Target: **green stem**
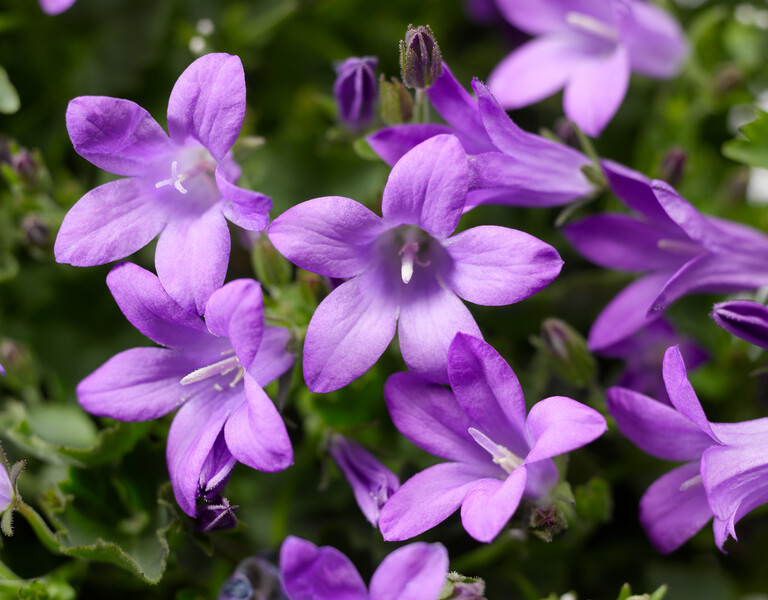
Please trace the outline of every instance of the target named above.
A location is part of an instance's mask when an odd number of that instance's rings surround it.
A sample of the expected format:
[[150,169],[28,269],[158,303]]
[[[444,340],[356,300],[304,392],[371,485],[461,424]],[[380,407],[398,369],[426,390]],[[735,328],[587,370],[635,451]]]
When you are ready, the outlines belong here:
[[17,512],[23,516],[28,522],[42,544],[49,550],[55,553],[60,553],[60,545],[55,534],[39,514],[33,508],[20,500],[17,505]]
[[415,109],[414,111],[416,123],[429,123],[430,120],[429,115],[429,104],[427,95],[425,90],[421,89],[416,89],[415,94]]

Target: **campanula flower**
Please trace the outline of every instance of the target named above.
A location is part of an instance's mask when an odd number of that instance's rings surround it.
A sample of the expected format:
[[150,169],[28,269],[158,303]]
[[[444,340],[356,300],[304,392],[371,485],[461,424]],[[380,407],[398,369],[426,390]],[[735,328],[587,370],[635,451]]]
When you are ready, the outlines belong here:
[[350,560],[338,550],[328,546],[318,547],[310,542],[290,535],[283,543],[280,552],[280,572],[285,592],[290,600],[437,600],[448,576],[448,555],[445,547],[440,544],[415,543],[396,549],[384,559],[374,573],[368,587]]
[[687,51],[686,41],[679,25],[670,15],[649,3],[639,0],[538,0],[533,4],[525,0],[496,0],[499,11],[512,25],[536,37],[511,53],[491,72],[489,86],[505,109],[519,108],[541,100],[564,88],[563,103],[565,114],[589,135],[597,137],[616,113],[626,93],[631,71],[657,78],[669,78],[677,75]]
[[588,343],[591,350],[600,351],[623,340],[658,318],[673,301],[689,293],[728,293],[758,289],[768,284],[768,237],[758,231],[743,225],[702,215],[665,182],[648,180],[641,174],[609,161],[603,161],[602,165],[612,190],[636,215],[606,214],[589,217],[565,227],[562,232],[575,248],[590,261],[602,267],[645,274],[624,289],[603,309],[590,330]]
[[461,506],[461,520],[466,531],[478,541],[489,542],[498,535],[515,512],[523,496],[535,498],[545,497],[558,480],[557,470],[550,458],[576,449],[601,436],[607,428],[605,420],[597,411],[566,397],[550,397],[535,404],[526,418],[522,389],[512,369],[492,347],[479,338],[459,333],[452,342],[448,354],[448,374],[451,390],[409,373],[396,373],[387,380],[384,394],[394,425],[412,442],[426,451],[451,461],[430,467],[405,482],[383,507],[378,524],[386,540],[404,540],[420,534],[443,521]]
[[89,413],[125,421],[143,421],[157,418],[178,408],[168,435],[167,460],[176,500],[186,514],[195,516],[198,495],[211,500],[220,492],[236,462],[264,471],[279,471],[293,463],[292,448],[282,418],[262,388],[291,367],[294,358],[284,349],[289,336],[287,329],[264,326],[261,288],[257,281],[241,279],[230,282],[212,294],[206,308],[205,321],[167,295],[156,275],[130,263],[122,263],[111,269],[106,282],[124,315],[139,331],[163,347],[135,348],[116,355],[83,380],[77,387],[78,401]]
[[730,333],[768,351],[768,308],[758,302],[747,300],[733,300],[715,304],[710,316],[720,326]]
[[76,0],[39,0],[43,12],[50,15],[55,15],[63,12],[69,9],[74,4]]
[[186,308],[203,315],[207,298],[225,282],[231,242],[226,219],[245,229],[256,231],[266,228],[271,198],[235,186],[241,172],[230,151],[241,129],[245,111],[245,79],[240,58],[219,52],[201,57],[186,69],[172,89],[168,109],[168,136],[146,110],[128,100],[96,96],[79,97],[71,101],[67,110],[67,128],[76,151],[94,165],[123,177],[89,191],[65,216],[54,247],[57,261],[78,266],[93,266],[124,258],[146,245],[159,233],[155,259],[158,276],[169,295]]
[[339,113],[339,120],[350,129],[355,130],[363,129],[372,122],[378,97],[378,85],[375,73],[378,62],[378,58],[371,56],[361,57],[351,57],[338,64],[335,68],[337,75],[333,90]]
[[623,388],[610,388],[607,393],[608,408],[622,433],[645,452],[662,459],[686,462],[653,482],[640,500],[640,520],[654,546],[661,552],[671,552],[695,534],[712,518],[716,544],[721,550],[729,535],[736,539],[734,524],[754,508],[768,501],[768,418],[738,423],[709,423],[687,376],[684,362],[678,348],[674,346],[667,350],[664,359],[663,376],[673,408],[637,392]]
[[354,200],[341,197],[315,198],[290,209],[274,220],[267,234],[276,248],[299,267],[328,277],[348,279],[321,302],[309,323],[304,346],[304,377],[311,391],[326,392],[339,389],[366,372],[384,352],[398,328],[400,350],[409,369],[436,381],[446,381],[445,358],[450,342],[458,331],[481,335],[473,317],[460,298],[482,305],[505,305],[523,300],[549,284],[558,275],[563,263],[554,248],[525,233],[500,226],[478,226],[452,236],[462,215],[468,187],[468,160],[461,145],[455,136],[441,135],[427,140],[406,154],[392,170],[383,193],[382,218]]

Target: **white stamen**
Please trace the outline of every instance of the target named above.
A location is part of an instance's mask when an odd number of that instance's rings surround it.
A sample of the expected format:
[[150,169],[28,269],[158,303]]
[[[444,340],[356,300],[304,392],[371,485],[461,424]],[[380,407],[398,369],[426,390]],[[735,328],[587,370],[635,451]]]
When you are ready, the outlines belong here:
[[657,240],[657,247],[662,250],[677,254],[694,256],[702,252],[702,248],[696,244],[680,240],[665,239],[664,238]]
[[468,432],[477,443],[493,457],[492,461],[511,474],[515,469],[523,464],[524,460],[513,453],[505,447],[495,443],[486,435],[473,427],[469,427]]
[[589,15],[578,12],[568,12],[565,18],[566,22],[573,27],[596,36],[612,42],[618,42],[619,38],[618,31],[613,27]]
[[181,182],[185,179],[185,174],[179,175],[177,170],[178,168],[178,161],[173,161],[171,165],[172,176],[155,184],[157,189],[169,185],[173,185],[177,191],[183,194],[186,194],[188,190],[184,188]]
[[698,485],[702,483],[702,478],[701,474],[699,474],[683,482],[679,487],[679,491],[683,492],[694,486]]
[[235,369],[242,368],[236,355],[227,358],[207,366],[201,368],[194,371],[183,378],[180,383],[183,385],[187,385],[205,380],[216,375],[223,375],[228,373]]

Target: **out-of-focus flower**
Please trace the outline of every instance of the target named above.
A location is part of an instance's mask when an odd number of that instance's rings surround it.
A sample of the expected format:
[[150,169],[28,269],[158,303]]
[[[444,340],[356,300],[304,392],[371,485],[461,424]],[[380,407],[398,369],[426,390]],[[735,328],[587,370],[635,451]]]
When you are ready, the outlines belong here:
[[411,538],[441,523],[460,506],[463,527],[472,537],[483,542],[490,542],[498,535],[515,512],[523,496],[538,498],[545,496],[557,482],[558,476],[552,457],[577,449],[602,435],[607,428],[605,419],[595,410],[566,397],[550,397],[535,404],[526,418],[523,394],[514,372],[498,353],[482,339],[458,333],[451,344],[448,356],[448,375],[452,391],[408,373],[397,373],[389,378],[385,387],[385,397],[393,422],[403,435],[424,450],[451,461],[430,467],[405,482],[383,507],[379,522],[384,538],[391,541]]
[[764,349],[768,350],[768,308],[758,302],[747,300],[733,300],[715,304],[710,317],[720,326],[730,333]]
[[713,528],[716,543],[721,550],[729,535],[736,539],[734,523],[755,508],[768,500],[768,418],[738,423],[709,423],[686,375],[685,365],[677,347],[670,347],[664,357],[663,377],[673,408],[634,391],[619,387],[610,388],[607,393],[608,407],[621,432],[645,452],[666,460],[686,462],[653,482],[640,500],[640,520],[655,548],[664,553],[673,551],[696,533],[714,516]]
[[39,0],[42,10],[49,15],[55,15],[63,12],[69,9],[74,4],[76,0]]
[[56,261],[77,266],[93,266],[124,258],[146,245],[160,232],[155,258],[158,275],[167,293],[181,305],[202,315],[209,296],[225,282],[231,242],[226,219],[245,229],[256,231],[265,229],[272,200],[262,194],[235,186],[241,172],[230,151],[241,129],[245,112],[245,83],[242,63],[238,57],[222,53],[205,55],[192,63],[182,74],[171,92],[168,110],[169,137],[147,111],[131,101],[107,97],[89,96],[72,99],[67,110],[67,128],[76,151],[91,163],[113,174],[128,176],[105,184],[87,193],[66,215],[55,243]]
[[381,508],[388,499],[398,488],[400,484],[397,476],[360,445],[337,434],[331,442],[330,453],[336,463],[343,473],[352,488],[358,505],[366,518],[374,527],[378,527],[378,521]]
[[350,129],[357,130],[365,128],[372,122],[378,97],[378,89],[375,71],[379,60],[372,56],[361,57],[351,57],[338,64],[335,68],[337,76],[334,86],[334,94],[339,113],[339,120]]
[[283,419],[262,388],[292,366],[293,358],[284,348],[290,334],[286,329],[265,327],[261,289],[257,281],[241,279],[230,282],[212,294],[206,308],[205,321],[172,299],[162,287],[156,276],[131,263],[122,263],[113,268],[107,278],[107,284],[124,315],[138,330],[164,348],[135,348],[116,355],[82,381],[77,388],[78,400],[89,413],[125,421],[143,421],[157,418],[178,408],[168,435],[167,460],[176,500],[186,514],[196,516],[198,495],[210,499],[220,493],[237,461],[262,471],[279,471],[292,464],[293,454]]
[[649,3],[638,0],[538,0],[533,4],[525,0],[497,0],[497,6],[503,17],[516,27],[536,37],[511,53],[491,72],[489,86],[505,109],[519,108],[541,100],[564,88],[563,102],[565,114],[589,135],[598,136],[616,112],[626,93],[631,71],[658,78],[670,78],[677,74],[688,48],[680,25],[668,14]]
[[240,562],[232,575],[221,588],[217,600],[290,600],[284,593],[279,570],[267,561],[258,557],[249,557]]
[[458,331],[480,336],[480,331],[461,298],[477,304],[495,306],[521,301],[548,285],[558,275],[563,263],[553,247],[523,232],[496,226],[479,226],[451,236],[459,222],[466,198],[469,172],[466,154],[455,136],[442,135],[427,140],[405,155],[391,171],[383,196],[383,219],[352,199],[337,197],[316,198],[289,209],[273,222],[267,234],[277,249],[299,267],[331,278],[350,278],[324,299],[315,312],[308,327],[304,348],[304,377],[313,392],[327,392],[341,388],[367,371],[387,348],[397,329],[403,357],[410,370],[436,381],[447,381],[445,363],[448,346]]
[[280,572],[285,590],[290,600],[437,600],[445,583],[448,572],[448,553],[442,544],[415,543],[399,548],[387,556],[375,571],[368,588],[357,570],[348,558],[335,548],[327,546],[318,547],[308,541],[290,535],[283,543],[280,553]]
[[600,313],[589,332],[588,343],[591,350],[601,351],[625,339],[658,318],[672,302],[689,293],[728,293],[758,289],[768,284],[768,237],[756,230],[743,225],[702,215],[665,182],[649,180],[641,174],[609,161],[603,161],[602,165],[614,193],[638,215],[616,214],[603,214],[587,218],[565,227],[563,233],[575,248],[589,260],[602,267],[645,274],[618,294]]

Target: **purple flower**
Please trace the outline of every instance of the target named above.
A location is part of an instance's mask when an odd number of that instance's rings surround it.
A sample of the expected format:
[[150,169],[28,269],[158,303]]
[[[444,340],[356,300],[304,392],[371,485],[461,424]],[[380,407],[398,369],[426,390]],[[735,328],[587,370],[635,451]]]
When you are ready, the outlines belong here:
[[16,496],[13,484],[11,481],[9,473],[3,458],[0,458],[0,513],[5,512],[14,502]]
[[212,294],[206,308],[205,323],[195,314],[176,302],[165,292],[156,276],[133,264],[123,263],[112,268],[106,282],[126,318],[144,334],[164,348],[135,348],[116,355],[80,383],[77,389],[79,402],[90,413],[126,421],[142,421],[157,418],[179,408],[169,431],[167,454],[170,475],[177,502],[188,515],[195,516],[197,496],[212,498],[223,488],[234,465],[238,461],[262,471],[279,471],[293,463],[292,449],[282,418],[262,388],[287,370],[294,358],[284,350],[289,334],[283,328],[269,328],[264,325],[261,289],[257,281],[241,279],[230,282]]
[[280,553],[280,571],[285,591],[290,600],[437,600],[448,574],[448,557],[446,549],[440,544],[414,543],[397,549],[385,558],[374,573],[368,589],[358,571],[345,555],[333,547],[325,546],[319,548],[310,542],[290,535],[283,543]]
[[208,297],[224,283],[229,257],[230,239],[226,218],[242,228],[256,231],[265,228],[272,202],[267,196],[235,186],[241,171],[229,152],[240,131],[245,113],[245,80],[240,58],[221,53],[202,56],[185,70],[171,92],[168,110],[169,137],[146,111],[131,101],[107,97],[89,96],[72,99],[67,110],[67,128],[76,151],[93,164],[109,172],[127,177],[102,185],[87,193],[68,213],[61,226],[54,248],[57,261],[78,266],[94,266],[123,258],[143,247],[160,232],[155,258],[158,275],[169,295],[184,307],[203,315]]
[[465,211],[480,204],[494,203],[522,206],[546,207],[563,204],[591,193],[594,189],[581,170],[583,166],[590,164],[589,158],[567,146],[521,130],[509,117],[486,87],[477,79],[473,80],[473,87],[478,99],[474,99],[456,80],[445,64],[443,73],[427,91],[431,103],[450,126],[431,124],[399,125],[382,129],[367,138],[370,146],[391,166],[417,144],[428,138],[444,133],[455,133],[468,154],[475,155],[470,164],[470,187]]
[[616,385],[649,395],[666,404],[670,403],[662,375],[663,357],[668,347],[678,344],[689,370],[693,370],[708,360],[709,356],[706,351],[692,341],[680,337],[667,319],[661,317],[650,323],[632,336],[600,352],[604,356],[622,359],[627,363]]
[[351,129],[358,130],[366,127],[372,122],[375,108],[378,98],[378,87],[375,72],[378,62],[378,58],[371,56],[361,58],[351,57],[345,60],[335,67],[337,78],[334,85],[334,94],[339,112],[339,118],[341,122]]
[[76,0],[40,0],[40,5],[44,13],[51,15],[55,15],[63,12],[69,9],[74,4]]
[[397,476],[360,445],[339,435],[335,435],[331,443],[330,453],[339,468],[343,473],[352,488],[358,505],[366,518],[374,527],[378,527],[378,521],[381,508],[388,499],[401,486]]
[[433,380],[446,381],[445,358],[450,342],[458,331],[481,335],[471,314],[458,297],[480,305],[505,305],[523,300],[549,284],[558,274],[563,263],[554,248],[523,232],[496,226],[479,226],[451,236],[459,222],[467,193],[468,165],[464,151],[455,136],[440,135],[425,141],[403,157],[392,170],[383,194],[383,219],[353,200],[341,197],[316,198],[291,208],[273,222],[267,234],[277,249],[299,267],[325,276],[349,279],[331,292],[317,308],[308,327],[304,347],[304,377],[313,392],[327,392],[341,388],[367,371],[387,348],[398,326],[399,345],[407,368]]
[[490,75],[489,86],[506,109],[519,108],[541,100],[564,88],[563,103],[565,114],[589,135],[598,136],[616,112],[626,93],[631,71],[658,78],[669,78],[676,75],[686,54],[686,42],[679,25],[672,17],[651,4],[637,0],[538,0],[534,6],[525,0],[497,0],[498,9],[511,24],[536,37],[513,52],[498,65]]
[[498,535],[517,508],[523,496],[538,498],[545,496],[558,480],[557,470],[550,458],[578,448],[596,439],[607,429],[605,419],[596,411],[569,398],[553,397],[537,402],[526,418],[523,394],[514,372],[498,353],[483,340],[459,333],[454,339],[448,352],[448,374],[452,391],[408,373],[397,373],[389,378],[385,387],[385,397],[393,421],[402,434],[426,451],[451,461],[430,467],[405,482],[382,508],[379,524],[385,540],[404,540],[419,534],[442,522],[460,506],[463,526],[472,537],[483,542],[489,542]]
[[687,377],[684,363],[678,347],[668,348],[664,358],[663,376],[673,408],[631,390],[615,387],[607,391],[608,407],[621,432],[645,452],[666,460],[686,462],[653,482],[640,500],[640,520],[655,547],[665,553],[673,551],[696,533],[714,516],[713,526],[716,543],[721,550],[729,534],[736,539],[734,524],[752,509],[768,501],[768,418],[729,424],[709,423]]
[[574,247],[585,257],[599,266],[645,274],[621,292],[603,309],[590,330],[588,342],[591,351],[601,351],[623,340],[658,318],[666,307],[683,295],[696,292],[723,293],[757,289],[768,284],[768,237],[747,226],[702,215],[663,181],[648,181],[643,175],[614,163],[603,161],[603,167],[613,191],[625,204],[638,213],[635,217],[624,214],[605,214],[587,218],[564,228],[563,232]]
[[768,350],[768,308],[760,303],[748,300],[733,300],[715,304],[710,316],[720,326],[730,333],[764,349]]

